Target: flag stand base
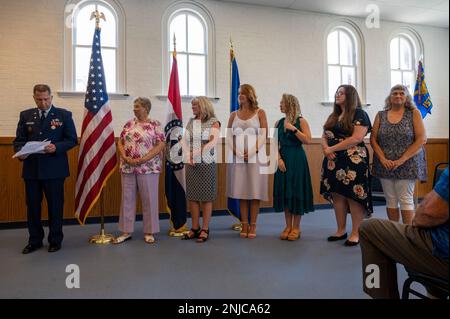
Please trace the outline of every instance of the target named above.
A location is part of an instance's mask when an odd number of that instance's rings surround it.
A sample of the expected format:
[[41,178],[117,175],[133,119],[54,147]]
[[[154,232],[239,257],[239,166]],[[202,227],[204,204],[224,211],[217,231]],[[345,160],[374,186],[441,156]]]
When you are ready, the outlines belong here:
[[237,224],[233,224],[231,228],[233,229],[231,230],[238,231],[240,232],[242,229],[242,224],[240,223],[235,223]]
[[181,237],[185,234],[189,232],[189,230],[186,225],[185,225],[177,229],[173,229],[173,228],[169,230],[169,236],[174,237]]
[[93,236],[89,239],[89,243],[96,244],[108,244],[113,242],[114,241],[114,237],[113,236],[109,234],[105,234],[104,229],[102,229],[100,234],[98,235]]

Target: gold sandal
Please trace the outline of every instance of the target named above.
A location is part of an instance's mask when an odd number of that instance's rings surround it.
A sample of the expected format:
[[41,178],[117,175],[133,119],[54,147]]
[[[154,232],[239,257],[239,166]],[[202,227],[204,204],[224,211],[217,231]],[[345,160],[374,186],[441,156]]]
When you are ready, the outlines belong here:
[[288,238],[288,236],[291,231],[292,230],[286,227],[281,234],[280,237],[281,240],[287,240]]
[[301,233],[299,229],[293,229],[289,234],[287,238],[290,241],[294,241],[299,239]]

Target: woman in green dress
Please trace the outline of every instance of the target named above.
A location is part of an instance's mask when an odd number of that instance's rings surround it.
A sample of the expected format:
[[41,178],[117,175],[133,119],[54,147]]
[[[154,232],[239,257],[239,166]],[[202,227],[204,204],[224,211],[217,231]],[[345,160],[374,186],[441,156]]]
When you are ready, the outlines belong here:
[[274,209],[278,212],[285,211],[286,227],[280,235],[280,239],[293,241],[299,239],[301,233],[300,226],[301,216],[306,213],[314,211],[312,186],[308,163],[302,144],[309,144],[311,141],[311,134],[309,126],[307,122],[301,115],[299,101],[295,96],[288,94],[283,94],[280,104],[280,109],[286,116],[275,123],[278,135],[278,169],[275,174],[274,179],[273,197]]

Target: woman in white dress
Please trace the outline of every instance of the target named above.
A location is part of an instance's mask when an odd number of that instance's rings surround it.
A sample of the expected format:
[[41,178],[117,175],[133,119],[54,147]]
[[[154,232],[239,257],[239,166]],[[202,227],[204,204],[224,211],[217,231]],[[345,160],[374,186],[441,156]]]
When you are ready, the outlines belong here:
[[[260,206],[260,201],[268,201],[268,176],[259,158],[265,158],[260,152],[265,154],[265,146],[268,130],[266,114],[258,105],[257,99],[254,88],[248,84],[244,84],[240,86],[238,99],[239,105],[239,110],[231,113],[227,126],[230,130],[227,135],[227,144],[232,152],[233,156],[232,162],[227,166],[227,196],[235,199],[239,199],[240,217],[242,225],[242,229],[240,233],[241,238],[256,238],[256,224]],[[250,207],[250,224],[249,226],[248,211]]]

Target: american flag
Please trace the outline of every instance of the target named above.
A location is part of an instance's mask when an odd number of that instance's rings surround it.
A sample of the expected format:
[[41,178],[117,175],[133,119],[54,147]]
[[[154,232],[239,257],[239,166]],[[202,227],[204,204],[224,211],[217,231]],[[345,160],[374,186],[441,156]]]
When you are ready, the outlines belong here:
[[100,28],[96,28],[93,39],[90,67],[85,98],[85,107],[78,161],[78,170],[76,186],[75,203],[75,216],[81,224],[84,224],[87,217],[90,211],[98,199],[107,180],[116,168],[117,161],[111,110],[109,104],[109,99],[107,94],[101,53]]

